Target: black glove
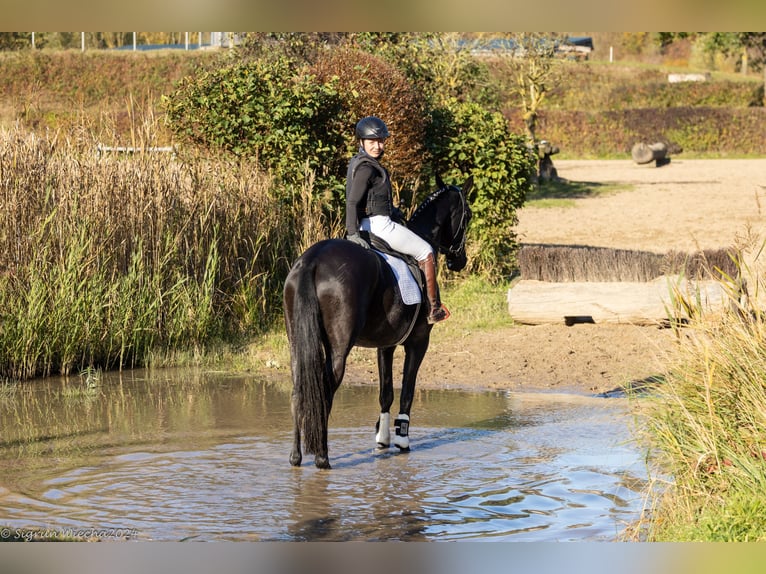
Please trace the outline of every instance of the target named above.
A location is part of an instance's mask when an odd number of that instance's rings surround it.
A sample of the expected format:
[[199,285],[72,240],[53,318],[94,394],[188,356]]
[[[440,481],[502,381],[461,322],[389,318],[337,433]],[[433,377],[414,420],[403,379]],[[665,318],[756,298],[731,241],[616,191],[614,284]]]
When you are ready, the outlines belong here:
[[394,222],[406,227],[407,223],[405,215],[403,211],[397,207],[393,207],[391,211],[391,218]]
[[355,243],[367,249],[371,248],[370,244],[363,238],[357,233],[355,233],[347,236],[347,240]]

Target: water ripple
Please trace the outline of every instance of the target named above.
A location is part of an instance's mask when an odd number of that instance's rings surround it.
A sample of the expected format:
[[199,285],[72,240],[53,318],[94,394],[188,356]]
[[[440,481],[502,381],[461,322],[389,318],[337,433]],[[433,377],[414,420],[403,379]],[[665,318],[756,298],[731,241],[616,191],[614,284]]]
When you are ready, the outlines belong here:
[[[301,468],[291,468],[287,461],[291,439],[289,424],[270,425],[269,412],[287,412],[285,392],[266,393],[250,384],[258,399],[248,403],[247,391],[228,381],[228,389],[245,398],[244,404],[224,399],[229,408],[244,409],[226,417],[220,403],[212,399],[205,427],[164,425],[160,434],[143,433],[120,447],[113,436],[87,436],[90,443],[50,461],[34,457],[10,464],[10,449],[0,459],[9,480],[0,491],[0,509],[4,526],[23,528],[108,527],[135,529],[135,538],[149,540],[492,540],[521,541],[612,540],[639,513],[645,478],[641,455],[630,443],[628,405],[620,399],[596,399],[487,393],[428,392],[413,409],[412,453],[374,450],[375,388],[351,389],[338,395],[330,429],[331,472],[317,471],[308,459]],[[121,436],[140,432],[122,428]],[[208,423],[218,416],[221,425]]]

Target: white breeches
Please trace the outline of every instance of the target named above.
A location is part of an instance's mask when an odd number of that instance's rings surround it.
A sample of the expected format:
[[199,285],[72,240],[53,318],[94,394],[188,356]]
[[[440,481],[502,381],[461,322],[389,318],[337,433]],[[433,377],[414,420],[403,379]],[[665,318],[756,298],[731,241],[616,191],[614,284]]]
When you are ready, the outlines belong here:
[[425,260],[433,251],[430,244],[405,227],[394,222],[390,217],[383,215],[376,215],[361,220],[360,228],[361,230],[370,232],[384,240],[395,250],[409,255],[420,261]]

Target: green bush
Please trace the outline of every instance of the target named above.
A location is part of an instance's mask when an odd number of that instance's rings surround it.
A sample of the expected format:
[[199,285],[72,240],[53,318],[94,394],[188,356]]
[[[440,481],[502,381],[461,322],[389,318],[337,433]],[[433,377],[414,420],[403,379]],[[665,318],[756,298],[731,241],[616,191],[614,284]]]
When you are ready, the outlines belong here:
[[445,102],[445,107],[434,111],[434,122],[429,143],[434,159],[435,170],[461,182],[466,175],[473,175],[474,183],[469,199],[473,215],[468,238],[473,244],[469,265],[470,271],[499,280],[507,279],[516,266],[517,243],[513,228],[517,221],[516,211],[523,205],[527,192],[531,188],[536,168],[536,156],[530,153],[522,136],[511,132],[507,123],[501,114],[488,111],[478,104],[451,99]]
[[314,173],[320,188],[326,184],[332,186],[338,171],[338,149],[344,149],[343,101],[333,82],[320,83],[307,73],[296,70],[285,57],[266,59],[235,61],[218,69],[185,78],[172,94],[163,98],[169,124],[172,130],[181,141],[255,160],[275,177],[277,186],[290,195],[309,169]]
[[469,237],[474,242],[471,270],[500,278],[509,275],[514,267],[516,211],[523,203],[535,169],[535,160],[528,152],[522,138],[511,133],[503,116],[478,104],[447,97],[435,102],[413,87],[401,71],[376,56],[350,48],[313,52],[310,68],[281,55],[231,62],[219,69],[186,79],[165,102],[169,123],[179,138],[202,146],[222,149],[238,156],[255,158],[284,185],[294,187],[309,169],[316,175],[315,191],[336,216],[344,211],[345,167],[354,149],[353,125],[361,116],[378,115],[388,124],[392,134],[385,161],[390,170],[397,195],[412,207],[431,190],[435,173],[460,183],[469,175],[475,176],[471,200],[474,218]]

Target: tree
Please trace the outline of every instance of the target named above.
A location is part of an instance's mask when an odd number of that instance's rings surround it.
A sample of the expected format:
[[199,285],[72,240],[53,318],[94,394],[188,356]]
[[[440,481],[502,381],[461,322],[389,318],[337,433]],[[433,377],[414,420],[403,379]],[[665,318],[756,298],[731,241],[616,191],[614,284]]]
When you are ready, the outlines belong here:
[[763,74],[764,84],[764,89],[763,104],[766,105],[766,33],[762,32],[742,32],[737,35],[741,44],[744,49],[743,53],[747,59],[746,61],[752,62],[756,66],[760,66]]
[[547,93],[558,82],[557,69],[559,61],[556,57],[556,48],[560,40],[556,35],[537,33],[521,33],[510,36],[507,49],[497,53],[509,72],[508,77],[512,79],[511,85],[506,88],[518,96],[523,117],[528,145],[535,145],[537,140],[536,133],[538,113]]
[[766,105],[766,33],[762,32],[712,32],[700,34],[705,51],[712,53],[721,53],[725,55],[741,55],[742,71],[746,72],[750,65],[755,69],[761,69],[764,80],[764,89],[763,104]]
[[31,34],[27,33],[13,32],[2,32],[0,35],[0,50],[18,50],[24,48],[31,47]]

